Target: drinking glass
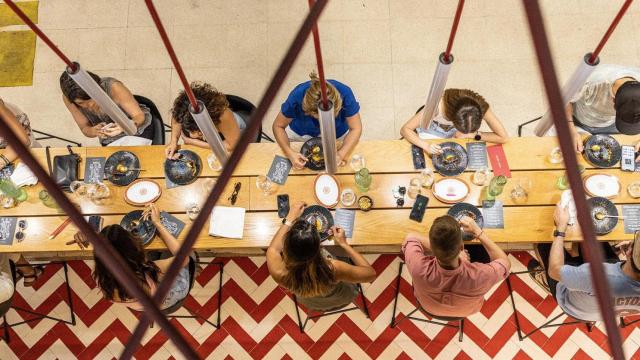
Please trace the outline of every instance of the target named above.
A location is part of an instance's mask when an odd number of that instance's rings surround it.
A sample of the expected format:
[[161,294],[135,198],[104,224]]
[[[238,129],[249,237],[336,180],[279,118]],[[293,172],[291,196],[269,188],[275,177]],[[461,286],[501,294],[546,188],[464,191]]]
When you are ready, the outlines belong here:
[[351,158],[350,165],[352,169],[357,173],[360,169],[365,168],[365,159],[363,155],[359,154],[354,154]]
[[9,209],[15,206],[16,202],[14,198],[5,194],[1,193],[0,194],[0,206],[5,209]]
[[551,150],[551,151],[548,158],[549,162],[553,164],[558,164],[563,162],[563,155],[561,150],[560,147],[556,147]]
[[207,156],[207,162],[210,169],[214,171],[219,171],[223,169],[222,165],[217,158],[213,153],[212,153]]
[[348,207],[353,206],[356,200],[356,196],[355,192],[351,189],[350,188],[346,188],[342,191],[341,196],[341,202],[343,206]]
[[426,189],[430,189],[434,182],[434,170],[430,168],[425,168],[421,170],[420,174],[421,186]]
[[87,196],[88,194],[89,186],[85,183],[83,181],[79,181],[75,180],[77,181],[72,181],[70,184],[70,191],[77,196],[81,198]]
[[186,213],[188,217],[191,221],[195,220],[200,213],[201,209],[198,203],[193,202],[186,205]]
[[493,177],[490,182],[486,192],[486,196],[487,200],[495,200],[496,197],[502,193],[507,182],[507,178],[502,175],[498,175],[500,176]]
[[421,191],[422,182],[420,178],[413,178],[410,180],[409,187],[407,193],[410,198],[415,199],[417,196]]
[[483,168],[475,171],[472,177],[472,183],[475,185],[479,186],[483,186],[487,185],[491,175],[491,171],[487,168]]
[[[568,177],[565,170],[565,173],[557,179],[556,183],[556,187],[560,190],[567,190],[570,186],[569,182]],[[585,167],[582,165],[578,165],[578,169],[580,174],[581,174],[585,171]]]
[[95,202],[98,202],[105,199],[109,198],[110,194],[110,190],[108,186],[106,184],[99,182],[101,183],[91,184],[88,187],[87,193],[88,193],[91,200]]
[[528,178],[524,178],[518,180],[515,185],[511,191],[511,197],[514,203],[518,204],[522,204],[526,203],[528,199],[528,195],[531,187],[531,182]]
[[261,175],[259,176],[258,176],[256,180],[256,184],[257,188],[261,190],[263,193],[263,195],[267,196],[277,191],[278,185],[270,180],[267,176]]
[[358,188],[361,192],[366,192],[369,190],[372,180],[372,178],[367,168],[363,168],[356,172],[355,175],[355,181]]

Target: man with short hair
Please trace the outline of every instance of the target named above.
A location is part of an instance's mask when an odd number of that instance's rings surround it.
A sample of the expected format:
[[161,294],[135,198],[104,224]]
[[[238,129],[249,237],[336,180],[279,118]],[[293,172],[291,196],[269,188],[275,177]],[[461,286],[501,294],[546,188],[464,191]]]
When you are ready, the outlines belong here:
[[[486,235],[472,219],[464,217],[458,222],[455,218],[447,215],[435,219],[427,237],[417,233],[411,233],[406,236],[402,248],[406,265],[412,277],[415,296],[424,310],[431,314],[442,317],[466,317],[481,310],[484,300],[484,296],[494,285],[507,277],[510,270],[510,263],[505,252]],[[468,255],[462,238],[463,231],[473,235],[482,245],[467,245]],[[486,262],[475,262],[481,258]]]
[[[576,319],[595,322],[601,320],[599,308],[592,284],[589,264],[567,256],[563,245],[566,231],[568,227],[569,213],[567,207],[561,207],[558,203],[554,215],[556,230],[554,234],[554,240],[552,244],[536,244],[536,250],[547,269],[549,286],[551,292],[564,312]],[[615,310],[618,316],[640,313],[640,234],[636,233],[634,241],[627,241],[619,243],[616,247],[625,255],[627,260],[623,262],[605,263],[604,268],[614,302]],[[603,243],[605,250],[605,256],[610,260],[613,256],[608,243]]]

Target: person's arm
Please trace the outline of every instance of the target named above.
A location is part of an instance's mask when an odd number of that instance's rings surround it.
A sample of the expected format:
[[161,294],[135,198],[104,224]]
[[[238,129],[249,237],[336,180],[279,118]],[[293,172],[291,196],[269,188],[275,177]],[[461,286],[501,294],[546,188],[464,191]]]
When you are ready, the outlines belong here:
[[[0,100],[0,117],[5,120],[13,132],[17,134],[20,141],[25,145],[29,146],[30,142],[30,138],[18,121],[13,113],[7,108],[2,100]],[[0,170],[12,162],[19,158],[14,149],[10,146],[5,147],[7,148],[0,150],[0,155],[3,155],[8,163],[7,163],[0,157]]]
[[224,141],[225,145],[227,151],[232,151],[235,147],[240,137],[240,129],[238,126],[234,116],[230,109],[226,109],[223,113],[220,118],[220,122],[217,126],[217,130],[222,133],[225,139]]
[[[181,246],[180,242],[166,229],[162,223],[160,216],[160,212],[155,204],[149,204],[149,217],[152,222],[156,228],[158,235],[167,247],[167,248],[174,257],[177,254]],[[183,263],[181,267],[187,266],[189,259],[188,256]]]
[[279,284],[286,271],[285,265],[281,255],[283,248],[284,239],[290,229],[290,225],[297,220],[304,210],[306,206],[305,202],[297,201],[291,208],[289,213],[286,218],[286,224],[282,224],[274,236],[266,252],[266,256],[267,266],[270,274],[275,281]]
[[[560,236],[556,236],[553,241],[550,251],[549,258],[549,265],[547,270],[550,277],[555,280],[560,281],[561,275],[561,270],[565,263],[564,254],[564,237]],[[555,222],[557,231],[564,233],[567,231],[569,218],[569,212],[567,207],[562,207],[558,202],[554,214],[554,222]]]
[[182,127],[180,123],[178,123],[172,116],[171,123],[171,131],[170,138],[169,142],[165,148],[165,154],[168,159],[173,159],[174,155],[178,148],[178,142],[182,133]]
[[[474,220],[466,216],[460,219],[460,224],[465,232],[473,234],[475,238],[479,240],[489,255],[491,260],[492,261],[499,260],[503,260],[506,265],[510,263],[507,255],[496,243],[492,241],[484,231],[478,226]],[[509,270],[507,267],[507,271]]]
[[351,247],[348,243],[343,229],[335,226],[332,229],[333,236],[335,244],[342,248],[352,261],[354,265],[338,260],[331,261],[336,273],[336,280],[354,283],[373,282],[376,277],[376,271],[363,256]]
[[509,135],[502,122],[495,116],[490,107],[485,114],[484,119],[492,132],[481,132],[480,134],[483,141],[494,143],[498,143],[502,144],[507,142],[509,138]]
[[349,131],[345,137],[343,143],[341,147],[337,153],[338,159],[337,163],[341,166],[347,165],[345,160],[349,156],[359,141],[362,133],[362,124],[360,114],[356,113],[355,115],[350,117],[346,118],[347,124],[349,128]]
[[584,149],[582,138],[577,129],[574,123],[573,112],[573,105],[570,101],[565,108],[565,111],[573,141],[576,152],[581,153]]
[[421,148],[431,155],[438,154],[442,152],[440,146],[436,144],[430,143],[425,140],[421,139],[415,131],[420,125],[424,110],[422,110],[410,118],[401,128],[401,134],[406,140],[415,145]]
[[[184,144],[189,145],[191,145],[199,147],[208,149],[210,148],[209,144],[205,141],[198,139],[194,139],[187,136],[183,136]],[[227,147],[225,143],[225,148]]]
[[114,81],[111,88],[111,94],[114,101],[119,106],[123,109],[138,128],[144,125],[145,119],[145,114],[140,107],[140,106],[130,91],[124,84],[119,81]]
[[414,239],[419,241],[422,247],[422,249],[423,253],[427,254],[431,254],[432,253],[430,245],[430,242],[428,237],[419,233],[409,233],[405,238],[404,243],[406,244],[408,239]]
[[82,133],[87,137],[91,138],[100,137],[100,138],[105,137],[101,129],[106,125],[103,123],[93,126],[92,126],[88,120],[75,104],[69,101],[67,97],[63,95],[63,101],[65,105],[71,114]]
[[299,153],[291,149],[289,140],[285,130],[287,126],[291,123],[292,119],[287,117],[281,112],[279,112],[272,126],[272,130],[276,141],[284,153],[287,158],[292,162],[294,169],[303,169],[307,161],[307,159]]

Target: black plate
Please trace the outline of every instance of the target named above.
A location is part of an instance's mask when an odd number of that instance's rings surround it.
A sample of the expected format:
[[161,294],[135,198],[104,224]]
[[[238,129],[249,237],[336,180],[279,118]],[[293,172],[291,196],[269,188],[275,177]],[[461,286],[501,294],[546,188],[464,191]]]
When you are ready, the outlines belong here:
[[[324,158],[323,154],[322,141],[320,137],[316,137],[308,140],[302,145],[300,152],[304,157],[308,159],[305,166],[310,169],[316,171],[325,170],[325,165]],[[318,152],[314,155],[313,153],[314,149]]]
[[10,164],[4,167],[5,168],[0,169],[0,179],[9,179],[12,174],[14,170],[14,168],[13,164]]
[[128,168],[139,169],[140,167],[140,162],[137,156],[131,152],[127,151],[117,151],[110,156],[105,162],[104,171],[105,175],[110,182],[116,185],[123,186],[129,185],[139,177],[140,171],[138,170],[129,170],[125,172],[118,172],[117,168],[119,164],[123,165]]
[[[120,223],[121,226],[132,234],[140,239],[143,245],[147,245],[154,237],[156,232],[156,228],[150,219],[144,220],[140,220],[143,213],[143,210],[134,210],[124,216]],[[137,226],[134,226],[134,222],[138,222]]]
[[[464,147],[457,143],[451,142],[445,142],[440,144],[443,153],[432,157],[432,162],[435,170],[443,176],[455,176],[464,172],[468,164],[468,156]],[[452,160],[446,160],[448,156],[453,156]]]
[[322,240],[326,240],[330,236],[329,232],[330,228],[334,225],[334,220],[332,215],[330,211],[326,208],[319,205],[313,205],[306,208],[303,213],[301,218],[306,221],[314,224],[316,219],[321,222],[321,229],[318,231]]
[[[617,140],[608,135],[601,134],[597,134],[589,137],[584,144],[584,156],[587,161],[594,166],[602,168],[607,168],[615,166],[621,160],[621,147]],[[595,150],[592,148],[595,146],[600,147]]]
[[605,218],[599,221],[596,217],[596,213],[601,212],[605,214],[605,215],[618,216],[618,211],[614,204],[608,199],[601,197],[588,198],[587,202],[590,208],[590,213],[595,229],[597,235],[604,235],[610,233],[614,229],[618,222],[618,218]]
[[[482,214],[480,210],[475,206],[471,204],[462,202],[454,205],[448,210],[448,215],[452,216],[458,221],[464,216],[468,216],[475,220],[476,224],[481,228],[483,228],[484,222]],[[474,239],[474,235],[464,232],[463,235],[463,240],[467,241]]]
[[174,160],[166,159],[164,165],[164,171],[167,178],[172,182],[178,185],[188,185],[197,179],[201,172],[202,168],[202,162],[199,156],[195,152],[188,150],[178,150],[177,153],[180,154],[180,160]]

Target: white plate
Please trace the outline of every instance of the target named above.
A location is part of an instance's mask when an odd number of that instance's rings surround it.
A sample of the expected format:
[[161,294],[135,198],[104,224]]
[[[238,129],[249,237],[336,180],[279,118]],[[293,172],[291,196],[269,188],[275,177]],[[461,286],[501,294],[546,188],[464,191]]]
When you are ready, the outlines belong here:
[[436,182],[433,186],[433,193],[436,198],[443,202],[448,203],[455,203],[464,200],[469,193],[469,188],[467,184],[463,181],[459,179],[455,178],[445,178]]
[[326,207],[333,207],[337,205],[339,200],[340,192],[340,187],[335,177],[327,174],[321,174],[316,177],[315,182],[315,196],[318,202],[322,205]]
[[161,188],[156,182],[148,180],[140,180],[131,184],[127,189],[125,193],[125,199],[129,204],[135,205],[142,206],[155,201],[161,194]]
[[620,193],[620,184],[617,177],[609,175],[601,174],[594,174],[585,178],[584,183],[585,189],[589,194],[593,196],[597,196],[607,198],[612,198],[616,196]]

